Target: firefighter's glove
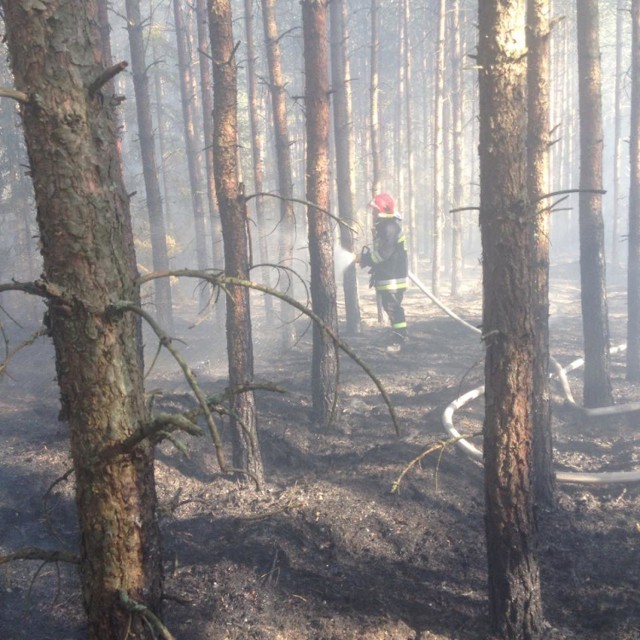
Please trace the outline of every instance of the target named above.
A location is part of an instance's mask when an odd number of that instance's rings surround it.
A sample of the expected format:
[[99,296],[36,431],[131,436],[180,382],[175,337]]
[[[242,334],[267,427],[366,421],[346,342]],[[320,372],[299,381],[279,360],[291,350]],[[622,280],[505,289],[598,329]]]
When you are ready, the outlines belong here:
[[361,268],[373,267],[373,262],[370,249],[368,246],[363,246],[361,251],[359,263]]

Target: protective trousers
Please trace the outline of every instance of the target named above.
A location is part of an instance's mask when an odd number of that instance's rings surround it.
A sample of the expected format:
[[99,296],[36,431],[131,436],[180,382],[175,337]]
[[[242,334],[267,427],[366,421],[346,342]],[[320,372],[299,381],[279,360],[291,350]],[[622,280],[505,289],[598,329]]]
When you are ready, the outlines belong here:
[[393,342],[401,343],[405,340],[407,331],[407,325],[405,317],[405,313],[402,304],[405,289],[395,290],[396,291],[382,290],[378,292],[381,298],[381,303],[384,310],[387,314],[390,320],[393,332],[392,338]]

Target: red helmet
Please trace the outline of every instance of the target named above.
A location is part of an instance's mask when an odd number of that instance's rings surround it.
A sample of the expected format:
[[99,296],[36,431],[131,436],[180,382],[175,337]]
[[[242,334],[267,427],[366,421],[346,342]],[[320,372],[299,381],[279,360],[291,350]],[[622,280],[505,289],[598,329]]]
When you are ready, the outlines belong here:
[[391,195],[387,193],[382,193],[375,196],[369,205],[374,208],[381,213],[391,215],[394,213],[395,204],[393,199]]

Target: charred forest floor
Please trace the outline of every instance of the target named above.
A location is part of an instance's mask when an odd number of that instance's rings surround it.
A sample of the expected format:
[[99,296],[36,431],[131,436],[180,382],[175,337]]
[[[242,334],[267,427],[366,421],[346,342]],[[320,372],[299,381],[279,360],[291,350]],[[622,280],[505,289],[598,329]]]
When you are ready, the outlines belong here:
[[[188,457],[166,442],[157,451],[157,483],[165,557],[165,624],[179,640],[480,640],[488,637],[482,469],[452,446],[428,455],[405,476],[396,492],[391,490],[406,466],[429,447],[445,438],[441,423],[444,408],[461,394],[483,383],[482,348],[478,336],[445,315],[414,288],[405,303],[411,332],[408,347],[399,354],[386,353],[387,328],[377,323],[374,295],[363,289],[363,334],[344,338],[381,379],[395,406],[401,431],[396,436],[387,408],[370,378],[349,359],[341,355],[339,411],[332,429],[319,429],[310,422],[310,330],[288,353],[278,353],[275,331],[264,326],[260,297],[254,298],[257,378],[286,388],[286,394],[258,391],[259,431],[268,485],[259,495],[217,471],[211,444],[203,439],[184,440]],[[549,639],[639,640],[640,632],[640,485],[590,486],[558,484],[556,509],[539,512],[540,571]],[[60,481],[70,465],[65,424],[57,422],[58,404],[51,345],[43,340],[16,356],[0,387],[0,554],[28,546],[76,551],[78,543],[72,476]],[[0,566],[0,639],[75,640],[85,636],[79,581],[73,566],[20,560]],[[589,421],[564,407],[553,385],[556,468],[564,470],[632,470],[640,464],[639,414]],[[552,272],[552,353],[564,366],[582,354],[579,290],[575,263]],[[226,385],[222,332],[213,339],[210,322],[188,331],[186,318],[180,346],[206,392],[222,391]],[[177,369],[163,355],[148,379],[148,388],[163,392],[156,402],[165,410],[183,410],[195,406]],[[613,274],[609,297],[612,344],[625,341],[625,293]],[[470,283],[462,299],[444,301],[472,324],[480,323],[480,285]],[[614,356],[611,369],[617,403],[639,400],[640,390],[624,380],[624,356]],[[465,434],[478,434],[482,423],[481,399],[457,411],[455,425]],[[579,370],[571,375],[572,388],[579,403],[581,384]],[[148,361],[153,360],[155,341],[148,335]]]

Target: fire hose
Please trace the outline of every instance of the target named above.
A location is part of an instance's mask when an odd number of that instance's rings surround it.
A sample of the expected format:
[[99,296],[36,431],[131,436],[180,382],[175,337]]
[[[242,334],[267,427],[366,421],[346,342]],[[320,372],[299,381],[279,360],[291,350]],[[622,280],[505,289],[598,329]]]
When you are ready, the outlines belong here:
[[[613,407],[605,407],[588,409],[581,407],[575,403],[566,374],[584,365],[584,359],[579,358],[563,368],[554,358],[550,358],[551,363],[554,370],[550,375],[558,379],[562,388],[566,402],[580,411],[586,417],[598,417],[631,412],[640,410],[640,402],[630,403]],[[456,410],[484,394],[484,386],[482,385],[460,396],[446,407],[442,417],[442,424],[447,434],[456,441],[456,446],[470,458],[479,462],[483,461],[483,452],[462,436],[453,423],[453,417]],[[557,471],[555,475],[558,482],[580,484],[606,484],[640,482],[640,470],[633,471],[607,472],[579,472]],[[433,295],[413,273],[409,272],[408,277],[423,293],[448,315],[477,334],[481,334],[481,330],[462,319]],[[626,343],[611,349],[610,354],[620,353],[626,349]]]

